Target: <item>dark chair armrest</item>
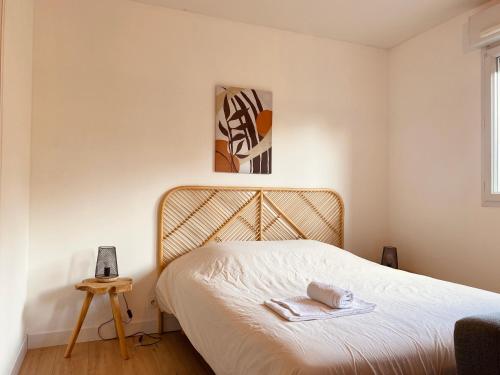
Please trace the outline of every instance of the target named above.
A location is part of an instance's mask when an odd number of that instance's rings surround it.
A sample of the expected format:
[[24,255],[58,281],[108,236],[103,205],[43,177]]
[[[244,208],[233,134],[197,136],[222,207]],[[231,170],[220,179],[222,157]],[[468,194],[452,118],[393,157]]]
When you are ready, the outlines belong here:
[[455,354],[457,366],[457,372],[459,375],[480,374],[488,375],[491,374],[500,374],[500,312],[495,314],[481,315],[464,318],[456,322],[455,327],[454,334]]

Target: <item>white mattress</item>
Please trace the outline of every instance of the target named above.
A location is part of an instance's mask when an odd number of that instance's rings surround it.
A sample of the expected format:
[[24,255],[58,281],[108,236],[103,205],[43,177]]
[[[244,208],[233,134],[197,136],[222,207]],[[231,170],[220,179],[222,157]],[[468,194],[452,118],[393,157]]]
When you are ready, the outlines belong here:
[[[197,249],[171,263],[160,276],[157,286],[158,301],[163,310],[174,314],[193,345],[217,374],[406,374],[422,374],[455,373],[453,342],[453,330],[455,321],[468,315],[500,311],[500,295],[485,291],[388,268],[363,259],[335,247],[315,241],[281,241],[277,242],[230,242],[211,245]],[[356,296],[378,305],[372,313],[319,321],[297,322],[285,322],[262,304],[268,298],[304,295],[308,284],[312,280],[328,282],[353,291]]]

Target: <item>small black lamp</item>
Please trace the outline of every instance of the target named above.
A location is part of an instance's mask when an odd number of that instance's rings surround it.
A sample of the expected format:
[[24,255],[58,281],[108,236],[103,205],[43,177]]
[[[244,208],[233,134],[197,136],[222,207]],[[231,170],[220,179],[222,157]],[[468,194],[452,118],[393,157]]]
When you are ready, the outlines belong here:
[[118,270],[116,252],[116,247],[112,246],[100,246],[98,249],[98,255],[96,265],[95,274],[95,278],[100,282],[110,282],[116,280],[118,277]]
[[396,247],[388,246],[384,246],[383,251],[381,262],[381,264],[392,268],[398,269],[398,264],[397,249]]

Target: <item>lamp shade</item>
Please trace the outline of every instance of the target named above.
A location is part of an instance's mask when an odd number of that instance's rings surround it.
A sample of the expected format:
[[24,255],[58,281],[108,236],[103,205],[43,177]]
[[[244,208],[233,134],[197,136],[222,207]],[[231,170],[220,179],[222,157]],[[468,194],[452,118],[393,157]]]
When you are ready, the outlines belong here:
[[397,248],[395,247],[389,246],[385,246],[383,249],[381,264],[392,268],[398,269],[398,265]]
[[116,252],[116,248],[113,246],[100,246],[98,249],[98,255],[96,265],[95,274],[95,278],[101,281],[111,281],[115,280],[118,276],[118,270]]

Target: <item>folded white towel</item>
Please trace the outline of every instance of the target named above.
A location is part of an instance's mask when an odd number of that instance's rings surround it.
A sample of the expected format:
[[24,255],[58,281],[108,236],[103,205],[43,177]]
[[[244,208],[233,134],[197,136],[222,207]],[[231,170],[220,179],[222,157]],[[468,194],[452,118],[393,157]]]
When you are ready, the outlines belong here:
[[311,282],[307,288],[307,294],[310,298],[325,304],[332,308],[347,308],[351,307],[354,297],[353,292],[337,287],[333,285],[320,282]]
[[373,311],[376,306],[375,304],[366,302],[359,299],[354,300],[350,308],[337,309],[329,307],[322,303],[303,296],[284,299],[272,299],[264,302],[264,304],[283,318],[293,322],[313,320],[320,320],[359,314],[366,313]]

